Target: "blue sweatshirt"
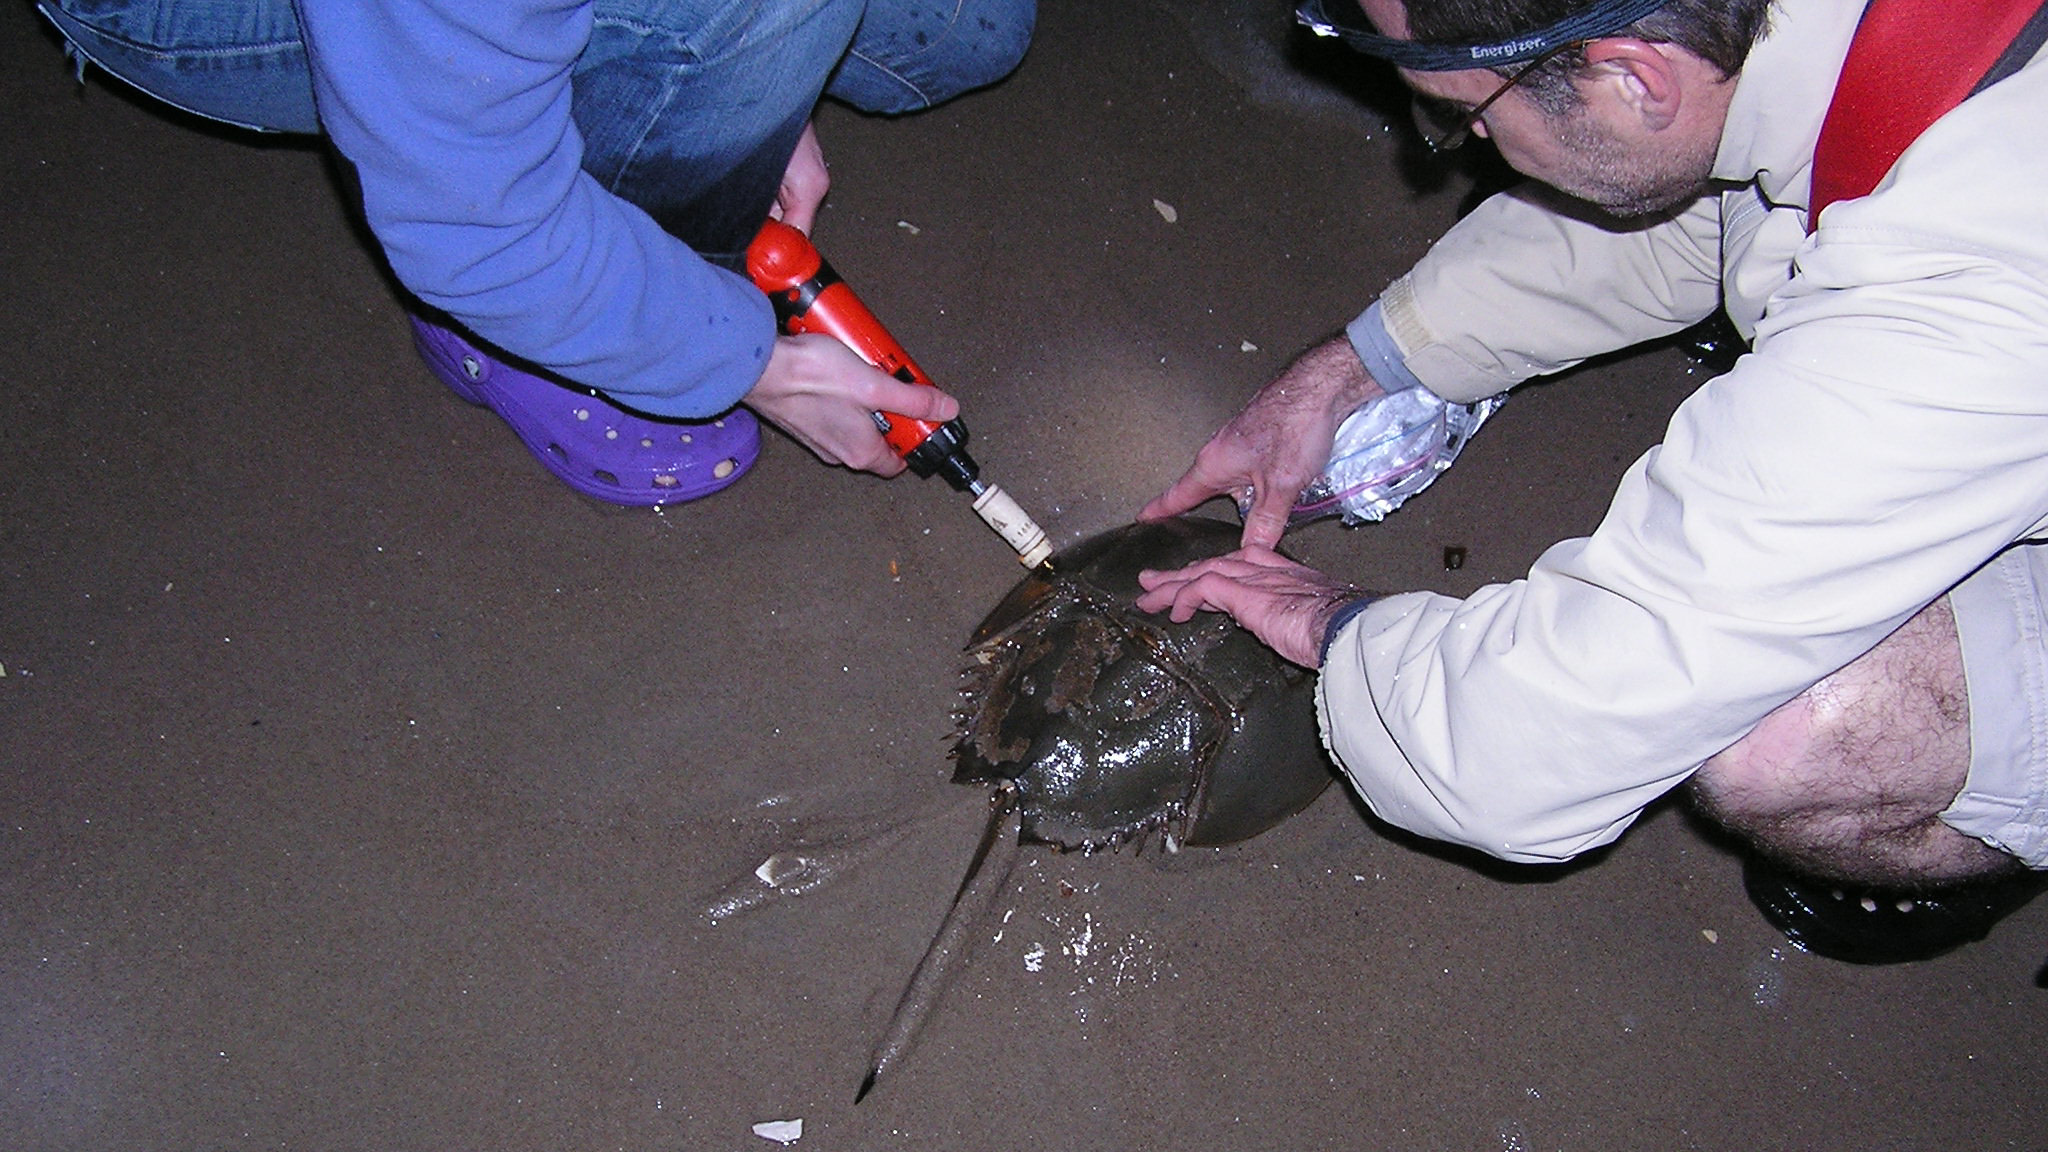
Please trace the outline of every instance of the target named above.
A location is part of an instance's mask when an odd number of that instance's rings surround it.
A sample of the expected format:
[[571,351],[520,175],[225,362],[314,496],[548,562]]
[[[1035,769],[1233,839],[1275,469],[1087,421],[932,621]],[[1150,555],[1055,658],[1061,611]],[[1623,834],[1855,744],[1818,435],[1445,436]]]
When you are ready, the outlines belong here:
[[415,294],[503,348],[648,412],[702,418],[729,408],[754,386],[774,345],[774,319],[765,297],[743,278],[707,263],[638,209],[608,192],[581,170],[582,140],[571,118],[570,73],[593,28],[588,0],[374,0],[303,0],[298,4],[322,121],[333,142],[359,171],[368,219],[399,279]]

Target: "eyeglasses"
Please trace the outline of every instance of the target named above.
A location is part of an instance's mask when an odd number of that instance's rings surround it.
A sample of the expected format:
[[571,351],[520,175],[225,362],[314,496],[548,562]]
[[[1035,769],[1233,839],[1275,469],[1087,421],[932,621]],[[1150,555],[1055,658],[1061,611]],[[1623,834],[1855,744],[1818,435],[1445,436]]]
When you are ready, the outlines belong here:
[[1585,41],[1569,41],[1557,45],[1517,67],[1491,95],[1468,111],[1462,110],[1460,105],[1438,98],[1416,93],[1411,108],[1414,124],[1431,153],[1442,154],[1456,150],[1468,141],[1487,111],[1522,80],[1546,63],[1569,49],[1583,45]]

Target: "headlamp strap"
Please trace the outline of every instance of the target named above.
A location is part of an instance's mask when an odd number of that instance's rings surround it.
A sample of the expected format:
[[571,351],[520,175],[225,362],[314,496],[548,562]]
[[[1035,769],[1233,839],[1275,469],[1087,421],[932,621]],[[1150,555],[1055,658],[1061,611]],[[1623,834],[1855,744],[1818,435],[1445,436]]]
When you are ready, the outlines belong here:
[[1534,60],[1562,46],[1615,33],[1665,6],[1671,0],[1598,0],[1545,27],[1488,42],[1426,43],[1379,35],[1363,22],[1356,0],[1302,0],[1296,10],[1297,19],[1320,36],[1338,37],[1352,50],[1383,59],[1408,70],[1430,72],[1493,68]]

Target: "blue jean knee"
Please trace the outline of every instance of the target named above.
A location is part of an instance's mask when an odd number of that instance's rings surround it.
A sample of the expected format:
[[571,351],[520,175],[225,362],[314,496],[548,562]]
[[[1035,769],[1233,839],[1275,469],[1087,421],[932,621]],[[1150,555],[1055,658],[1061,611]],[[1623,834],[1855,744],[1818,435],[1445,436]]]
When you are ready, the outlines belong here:
[[767,6],[752,0],[599,0],[589,43],[572,72],[572,110],[584,143],[583,169],[610,191],[637,206],[708,259],[735,268],[773,201],[794,146],[833,70],[852,42],[868,0],[786,0]]
[[866,112],[890,114],[918,111],[1007,77],[1021,62],[1034,32],[1036,0],[870,0],[852,47],[826,90],[832,96]]
[[308,133],[319,132],[309,65],[291,0],[37,0],[37,8],[56,26],[81,70],[88,62],[166,104],[211,120],[254,130]]
[[574,73],[574,114],[585,139],[584,168],[609,190],[636,205],[707,258],[738,269],[747,244],[769,209],[798,136],[823,91],[870,112],[907,112],[998,80],[1015,68],[1030,40],[1036,0],[787,0],[765,7],[752,0],[599,0],[591,42]]

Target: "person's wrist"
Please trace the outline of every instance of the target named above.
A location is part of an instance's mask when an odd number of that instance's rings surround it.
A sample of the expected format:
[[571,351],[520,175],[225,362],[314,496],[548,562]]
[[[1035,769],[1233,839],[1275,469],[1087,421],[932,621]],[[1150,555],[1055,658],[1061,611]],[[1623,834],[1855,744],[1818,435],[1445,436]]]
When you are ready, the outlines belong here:
[[1381,395],[1386,391],[1359,356],[1349,340],[1341,333],[1324,343],[1319,351],[1316,376],[1327,383],[1326,402],[1330,414],[1338,423],[1360,407]]
[[1335,601],[1327,610],[1322,625],[1317,664],[1318,669],[1325,663],[1330,649],[1345,626],[1372,605],[1379,597],[1371,593],[1360,592]]
[[1375,383],[1379,396],[1425,386],[1407,367],[1405,356],[1386,327],[1382,302],[1377,301],[1347,326],[1343,335],[1352,352]]

